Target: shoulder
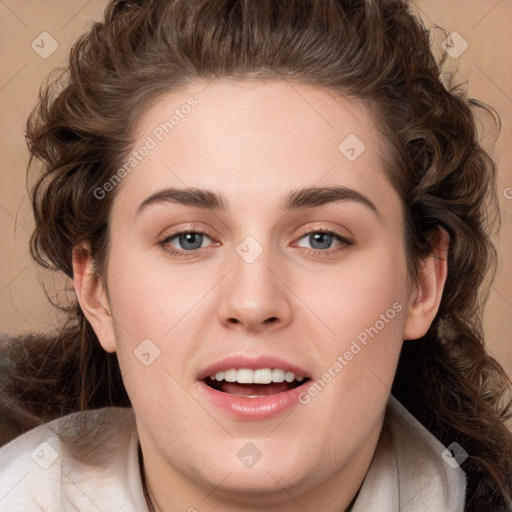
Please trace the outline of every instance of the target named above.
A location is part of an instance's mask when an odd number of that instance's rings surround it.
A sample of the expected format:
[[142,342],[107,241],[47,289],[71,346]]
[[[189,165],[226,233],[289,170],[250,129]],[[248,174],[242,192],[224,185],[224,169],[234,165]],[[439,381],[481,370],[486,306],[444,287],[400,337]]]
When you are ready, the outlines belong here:
[[447,448],[410,413],[397,399],[391,396],[388,405],[385,426],[392,443],[395,455],[398,473],[407,484],[400,487],[400,503],[405,511],[427,510],[439,510],[453,512],[464,510],[466,483],[466,476],[460,465],[464,458],[463,449],[454,443]]
[[429,512],[433,511],[446,512],[460,512],[464,511],[466,480],[465,475],[457,462],[458,454],[453,455],[417,420],[391,395],[387,405],[385,418],[381,434],[373,459],[353,508],[353,512]]
[[0,449],[0,503],[5,510],[42,511],[80,510],[125,511],[146,510],[141,488],[137,456],[138,440],[133,410],[120,408],[106,408],[97,410],[75,413],[40,426],[18,437]]

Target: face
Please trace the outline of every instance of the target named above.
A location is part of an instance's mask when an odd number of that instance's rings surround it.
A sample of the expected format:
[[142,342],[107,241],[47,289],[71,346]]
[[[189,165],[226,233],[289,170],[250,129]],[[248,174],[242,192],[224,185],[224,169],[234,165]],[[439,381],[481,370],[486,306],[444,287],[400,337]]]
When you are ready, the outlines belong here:
[[223,494],[251,494],[254,500],[281,499],[284,488],[294,495],[342,478],[350,484],[353,475],[366,471],[377,441],[408,318],[413,289],[407,275],[403,241],[403,215],[400,200],[384,173],[383,141],[375,127],[376,122],[363,105],[337,98],[319,89],[280,82],[254,83],[216,80],[161,97],[144,116],[138,130],[134,160],[126,166],[113,203],[106,284],[112,328],[93,324],[105,349],[117,353],[134,410],[150,478],[161,474],[183,485]]

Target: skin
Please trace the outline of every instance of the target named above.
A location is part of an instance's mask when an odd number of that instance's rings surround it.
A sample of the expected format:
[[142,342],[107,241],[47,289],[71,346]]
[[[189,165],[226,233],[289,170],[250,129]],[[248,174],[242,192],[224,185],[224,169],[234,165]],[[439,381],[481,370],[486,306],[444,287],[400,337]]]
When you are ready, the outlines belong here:
[[[346,510],[363,481],[378,440],[403,339],[417,339],[425,333],[437,312],[446,276],[447,233],[440,231],[434,255],[422,262],[417,283],[407,275],[403,241],[403,213],[400,200],[385,175],[382,149],[386,144],[375,128],[376,121],[362,104],[339,99],[320,89],[278,81],[261,83],[218,80],[206,87],[198,83],[160,98],[142,118],[134,147],[139,148],[154,129],[193,94],[199,104],[118,185],[111,215],[111,234],[107,276],[96,276],[86,243],[73,251],[76,294],[104,349],[118,354],[126,387],[134,407],[149,485],[157,508],[163,510],[250,511]],[[305,369],[318,380],[366,327],[371,326],[396,302],[403,308],[308,404],[295,406],[290,413],[270,420],[236,421],[211,404],[198,389],[197,374],[215,361],[232,354],[276,355]],[[356,201],[342,201],[284,212],[282,198],[294,189],[340,185],[358,191],[373,202],[379,213]],[[223,194],[229,209],[217,212],[169,202],[150,205],[137,215],[136,210],[145,199],[165,187],[208,189]],[[181,257],[170,254],[161,242],[181,228],[207,233],[202,248],[187,253],[176,237],[166,244],[186,254]],[[336,232],[354,242],[349,247],[333,238],[331,249],[312,250],[311,234],[320,228]],[[363,141],[367,149],[352,163],[337,148],[350,133]],[[160,356],[149,366],[142,365],[133,351],[147,337],[160,349]],[[245,262],[235,250],[248,235],[256,239],[264,252],[252,263]],[[251,469],[243,466],[236,454],[247,442],[255,444],[263,456]]]

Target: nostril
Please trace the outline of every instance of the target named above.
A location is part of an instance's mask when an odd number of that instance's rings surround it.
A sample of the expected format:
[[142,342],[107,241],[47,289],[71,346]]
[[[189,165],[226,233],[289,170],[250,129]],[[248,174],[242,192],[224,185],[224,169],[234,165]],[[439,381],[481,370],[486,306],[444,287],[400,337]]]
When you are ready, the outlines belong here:
[[[276,317],[272,317],[265,320],[264,323],[270,323],[268,324],[274,323],[278,321],[278,318]],[[230,318],[229,317],[228,322],[234,324],[240,323],[240,321],[238,319],[234,318]]]

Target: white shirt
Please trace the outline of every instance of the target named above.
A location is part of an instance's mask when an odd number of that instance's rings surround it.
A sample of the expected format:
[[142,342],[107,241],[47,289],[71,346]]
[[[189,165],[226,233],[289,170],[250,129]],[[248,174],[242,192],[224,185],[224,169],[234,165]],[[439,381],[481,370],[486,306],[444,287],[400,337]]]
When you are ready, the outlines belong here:
[[[0,449],[0,510],[7,512],[66,512],[71,511],[90,512],[148,512],[142,488],[138,460],[138,439],[133,409],[107,408],[93,411],[75,413],[38,427],[12,441]],[[442,457],[444,446],[431,434],[394,398],[390,397],[382,431],[373,460],[351,512],[463,512],[466,481],[464,472],[446,456]],[[90,446],[78,461],[72,455],[68,446],[56,435],[55,431],[73,433],[76,421],[91,426],[101,425],[100,433],[94,438],[84,440],[84,445]]]

